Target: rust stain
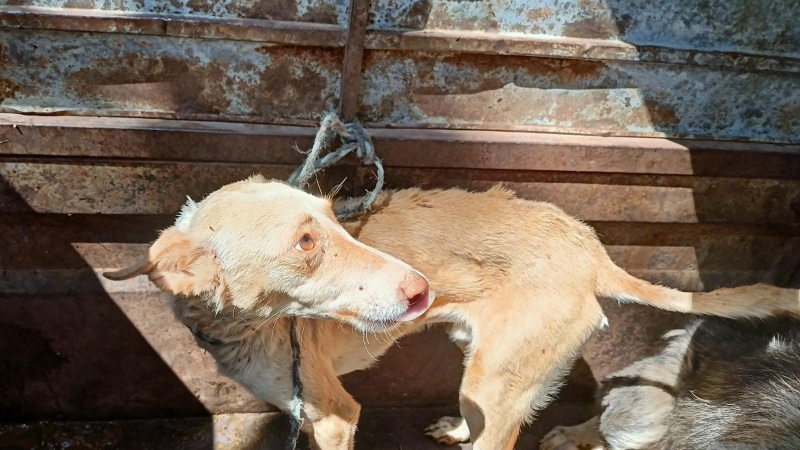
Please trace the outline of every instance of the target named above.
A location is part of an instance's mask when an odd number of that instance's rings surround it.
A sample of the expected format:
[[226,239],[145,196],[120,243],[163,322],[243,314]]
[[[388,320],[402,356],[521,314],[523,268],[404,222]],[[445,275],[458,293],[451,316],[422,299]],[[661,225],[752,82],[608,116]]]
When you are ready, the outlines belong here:
[[564,25],[562,35],[566,37],[591,38],[594,39],[613,39],[617,37],[618,33],[616,25],[611,19],[595,17],[584,19]]
[[309,0],[305,1],[289,0],[247,0],[218,2],[207,0],[131,0],[108,2],[97,0],[8,0],[5,4],[9,6],[19,6],[53,8],[64,8],[88,10],[103,10],[132,12],[144,14],[161,14],[178,15],[186,17],[208,16],[228,19],[241,18],[346,25],[346,3],[341,0]]
[[91,0],[67,0],[63,7],[67,8],[88,9],[92,9],[95,3]]
[[645,106],[649,114],[652,124],[661,127],[668,126],[674,126],[679,123],[680,120],[674,107],[664,104],[654,100],[645,100]]
[[[284,20],[291,19],[309,22],[326,23],[336,23],[337,16],[335,6],[329,3],[317,3],[315,8],[310,8],[302,14],[299,10],[297,0],[269,0],[265,1],[242,2],[241,13],[244,17],[271,20]],[[191,0],[199,4],[199,8],[213,9],[215,3],[204,0]]]
[[539,20],[550,18],[553,14],[552,8],[547,7],[540,7],[538,8],[534,8],[530,10],[527,14],[528,19],[533,22]]
[[[397,59],[401,61],[415,60],[411,67],[395,66],[393,55],[386,59],[375,52],[367,52],[365,66],[387,75],[389,82],[382,87],[375,83],[376,97],[361,100],[376,103],[371,107],[383,114],[394,115],[398,110],[398,98],[408,98],[417,109],[413,114],[422,113],[427,117],[450,121],[456,124],[466,121],[478,122],[486,124],[519,122],[530,116],[533,108],[546,109],[552,105],[553,99],[549,98],[545,89],[557,86],[569,89],[580,89],[598,82],[606,68],[604,63],[595,61],[516,57],[512,56],[500,58],[466,54],[442,56],[408,53]],[[570,111],[560,111],[555,113],[559,120],[573,120],[573,115],[586,107],[586,103],[574,102],[558,102],[555,107],[569,107]],[[606,97],[605,91],[589,90],[586,95],[595,95],[599,101]]]
[[14,98],[19,90],[19,86],[11,81],[10,80],[0,79],[0,104],[4,100],[8,98]]
[[377,0],[370,2],[369,23],[369,27],[380,29],[393,29],[391,28],[418,30],[435,27],[441,27],[442,24],[435,24],[431,23],[431,11],[435,0]]
[[777,123],[780,129],[784,132],[788,134],[800,132],[800,104],[795,106],[785,106],[779,111]]
[[271,45],[261,45],[257,47],[256,46],[255,51],[258,53],[264,55],[268,54],[273,50],[275,46]]
[[[267,45],[219,40],[180,39],[146,36],[104,35],[103,39],[91,34],[75,36],[64,33],[42,35],[21,31],[11,33],[3,42],[5,58],[12,62],[0,94],[7,98],[26,80],[25,94],[2,106],[18,110],[35,112],[46,108],[50,111],[68,110],[76,113],[98,111],[98,115],[114,115],[179,114],[183,117],[194,115],[221,115],[272,121],[315,120],[320,113],[334,108],[339,99],[343,50],[293,45]],[[74,48],[89,48],[93,51],[71,53]]]

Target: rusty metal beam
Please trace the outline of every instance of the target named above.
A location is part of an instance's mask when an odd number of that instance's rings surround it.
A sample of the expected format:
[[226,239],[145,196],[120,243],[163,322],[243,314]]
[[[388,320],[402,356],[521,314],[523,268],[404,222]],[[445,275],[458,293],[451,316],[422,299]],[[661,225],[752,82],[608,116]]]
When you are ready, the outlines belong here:
[[718,176],[764,178],[797,178],[800,171],[800,145],[779,145],[773,144],[649,138],[584,136],[560,134],[462,130],[429,130],[370,128],[370,132],[387,166],[422,168],[507,170],[518,171],[530,170],[588,172]]
[[[394,188],[422,187],[427,188],[461,188],[485,190],[500,183],[517,192],[520,197],[551,202],[576,217],[590,221],[681,223],[766,224],[797,225],[800,218],[792,205],[800,195],[800,180],[774,180],[756,179],[626,175],[606,174],[580,174],[565,172],[522,172],[452,169],[392,168],[386,172],[386,184]],[[359,168],[359,179],[371,177],[370,172]]]
[[58,114],[63,115],[155,117],[173,119],[250,121],[263,123],[312,125],[317,123],[320,112],[334,109],[339,101],[343,49],[285,45],[218,39],[192,39],[164,36],[79,33],[56,31],[5,30],[0,36],[2,74],[0,78],[0,111],[30,114]]
[[629,61],[715,67],[731,69],[799,73],[800,69],[800,59],[794,58],[736,52],[686,50],[654,46],[638,46],[617,40],[533,35],[512,35],[488,32],[449,30],[427,30],[419,31],[397,30],[369,31],[366,40],[366,48],[372,50],[413,51],[443,53],[476,53],[481,54],[571,58],[616,61]]
[[224,39],[274,43],[288,45],[327,47],[343,47],[346,33],[342,25],[253,19],[197,17],[177,15],[166,15],[142,14],[116,11],[76,9],[60,9],[14,6],[0,6],[0,28],[114,33],[213,39]]
[[[774,224],[789,225],[800,223],[800,218],[792,206],[800,194],[800,180],[749,179],[737,178],[528,171],[502,171],[467,169],[437,169],[390,167],[386,174],[387,185],[393,187],[451,188],[456,187],[484,190],[501,183],[516,191],[521,197],[549,201],[584,220],[671,223]],[[187,196],[201,198],[223,185],[260,172],[269,178],[285,179],[296,166],[184,162],[89,160],[46,160],[25,158],[5,161],[0,167],[0,213],[25,212],[76,214],[175,214]],[[370,171],[359,168],[357,179],[372,176]],[[320,174],[319,185],[324,191],[327,185],[326,174]]]
[[[266,177],[285,180],[296,166],[247,164],[140,162],[122,163],[93,159],[84,162],[61,161],[46,162],[32,161],[6,162],[0,166],[0,210],[12,212],[68,213],[126,214],[176,214],[188,195],[199,200],[222,186],[261,173]],[[324,174],[319,174],[320,184],[325,185]]]
[[369,19],[370,0],[350,0],[350,18],[343,65],[342,80],[342,91],[340,95],[339,113],[341,118],[348,123],[356,118],[362,73],[362,64],[365,41],[365,37]]
[[48,117],[7,114],[0,114],[0,141],[6,141],[0,145],[1,157],[36,156],[160,160],[223,161],[227,162],[296,165],[302,162],[303,157],[294,147],[309,148],[316,132],[313,127],[258,125],[241,123],[97,117],[52,116]]
[[372,50],[391,50],[448,53],[474,53],[483,54],[573,58],[615,61],[630,61],[701,66],[746,70],[800,73],[800,59],[743,52],[690,50],[656,46],[639,46],[617,40],[573,37],[530,35],[511,35],[498,33],[454,30],[367,30],[369,6],[367,0],[354,0],[351,18],[352,27],[348,30],[337,24],[316,23],[240,18],[197,17],[163,14],[144,14],[109,10],[63,9],[17,6],[0,6],[0,28],[95,32],[252,41],[304,46],[331,47],[344,47],[349,38],[354,42],[346,68],[360,61],[364,48]]
[[[715,176],[759,178],[797,178],[800,171],[800,145],[640,138],[598,137],[557,134],[482,131],[373,129],[368,129],[387,167],[506,170],[519,171],[551,171]],[[190,161],[248,162],[266,164],[298,164],[303,158],[293,147],[308,148],[315,134],[315,128],[232,123],[124,118],[93,118],[62,116],[38,117],[0,113],[0,150],[5,158],[41,156]]]
[[796,37],[796,18],[800,12],[800,5],[794,0],[774,0],[760,8],[752,8],[751,2],[740,0],[718,0],[653,2],[648,0],[539,0],[535,2],[499,0],[471,2],[468,7],[455,6],[450,0],[374,0],[371,12],[372,21],[371,29],[386,31],[466,31],[559,38],[563,37],[612,40],[647,46],[653,45],[665,48],[696,50],[703,52],[736,52],[746,54],[800,57],[800,41]]
[[364,54],[364,71],[358,116],[369,126],[435,129],[469,129],[544,132],[602,136],[659,137],[800,144],[800,123],[797,119],[800,108],[800,80],[791,74],[723,70],[706,67],[630,62],[457,53],[453,54],[370,50]]

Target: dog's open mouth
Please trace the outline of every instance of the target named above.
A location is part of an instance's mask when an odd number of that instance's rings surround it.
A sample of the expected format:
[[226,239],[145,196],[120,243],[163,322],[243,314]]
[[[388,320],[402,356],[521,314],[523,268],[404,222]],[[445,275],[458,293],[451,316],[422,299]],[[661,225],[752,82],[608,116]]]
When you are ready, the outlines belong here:
[[429,290],[426,289],[425,291],[419,294],[410,300],[408,309],[401,317],[396,320],[399,322],[409,322],[419,317],[429,309],[432,303],[432,297]]

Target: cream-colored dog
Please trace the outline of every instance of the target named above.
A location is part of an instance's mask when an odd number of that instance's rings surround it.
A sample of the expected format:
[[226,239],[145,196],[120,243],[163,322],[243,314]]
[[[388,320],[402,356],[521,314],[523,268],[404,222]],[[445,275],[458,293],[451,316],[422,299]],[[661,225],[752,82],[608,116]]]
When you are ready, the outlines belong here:
[[[738,317],[763,317],[782,310],[800,311],[798,291],[756,286],[702,294],[684,293],[638,280],[613,264],[592,229],[550,204],[523,200],[498,187],[485,192],[404,190],[381,195],[370,213],[343,225],[336,222],[329,199],[318,198],[282,184],[256,177],[221,188],[199,203],[188,201],[173,227],[166,229],[152,246],[146,259],[129,268],[105,275],[111,279],[124,279],[146,273],[160,289],[174,294],[173,307],[177,317],[195,333],[201,345],[214,355],[222,371],[285,412],[291,409],[291,353],[288,341],[288,315],[300,316],[305,411],[304,428],[319,449],[352,449],[360,407],[341,385],[337,376],[367,367],[399,337],[434,322],[450,322],[450,335],[466,353],[466,369],[460,392],[462,418],[444,418],[427,429],[440,443],[472,440],[475,450],[513,449],[521,424],[546,405],[586,339],[606,321],[596,297],[648,304],[667,310]],[[376,333],[366,340],[362,333]]]

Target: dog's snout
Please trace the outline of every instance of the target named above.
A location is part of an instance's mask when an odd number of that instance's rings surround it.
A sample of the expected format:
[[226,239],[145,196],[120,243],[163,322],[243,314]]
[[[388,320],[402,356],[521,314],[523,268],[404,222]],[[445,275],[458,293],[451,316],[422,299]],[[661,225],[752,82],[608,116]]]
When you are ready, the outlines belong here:
[[400,283],[400,289],[405,298],[407,299],[409,306],[411,306],[420,301],[428,291],[429,285],[427,280],[417,272],[412,272]]
[[397,320],[403,322],[412,321],[427,311],[432,302],[432,297],[429,291],[430,287],[427,279],[417,272],[412,272],[400,283],[400,290],[408,305],[407,311]]

